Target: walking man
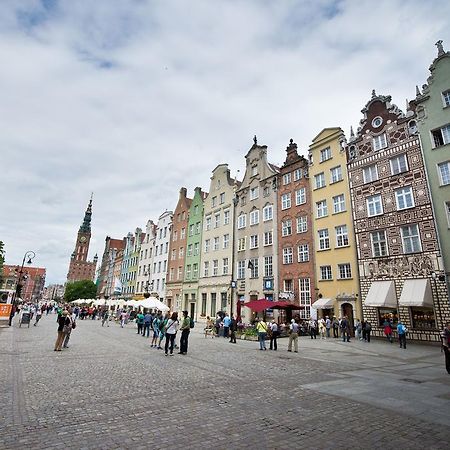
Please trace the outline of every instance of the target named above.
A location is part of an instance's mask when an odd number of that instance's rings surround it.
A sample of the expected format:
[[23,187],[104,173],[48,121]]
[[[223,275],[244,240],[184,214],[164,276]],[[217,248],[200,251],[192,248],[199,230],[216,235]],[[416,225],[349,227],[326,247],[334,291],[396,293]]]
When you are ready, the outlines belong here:
[[350,327],[349,322],[346,316],[345,315],[342,319],[340,324],[343,342],[350,342]]
[[265,341],[267,333],[268,327],[267,329],[267,325],[262,319],[260,320],[259,320],[256,326],[256,329],[258,334],[258,338],[260,346],[260,350],[267,350],[265,343]]
[[279,334],[277,322],[276,324],[275,320],[272,320],[271,324],[269,325],[270,327],[271,332],[270,339],[270,350],[278,351],[277,350],[277,338]]
[[406,337],[407,329],[405,325],[399,320],[397,327],[397,330],[400,348],[406,349]]
[[186,310],[182,312],[183,316],[183,318],[180,329],[181,330],[180,345],[180,349],[179,354],[183,354],[183,355],[187,354],[188,346],[188,340],[190,332],[191,319],[188,315],[188,310],[187,312]]
[[236,318],[235,320],[234,316],[231,316],[230,329],[230,343],[236,343],[236,339],[237,323]]
[[298,329],[299,329],[298,325],[293,318],[291,321],[289,332],[288,352],[292,352],[292,343],[294,343],[294,352],[298,353]]
[[225,314],[225,316],[223,320],[224,332],[224,338],[228,338],[229,337],[229,333],[231,321],[231,319],[228,314]]
[[150,328],[153,317],[150,312],[149,310],[145,315],[144,318],[144,324],[142,334],[143,338],[146,335],[147,338],[149,338],[150,332]]

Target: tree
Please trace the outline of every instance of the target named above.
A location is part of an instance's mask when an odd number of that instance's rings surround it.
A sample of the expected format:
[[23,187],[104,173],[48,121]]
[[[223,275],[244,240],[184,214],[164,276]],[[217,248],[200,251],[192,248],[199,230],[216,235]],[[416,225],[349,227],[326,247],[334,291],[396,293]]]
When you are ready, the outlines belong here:
[[88,299],[95,298],[96,294],[96,286],[94,282],[90,280],[81,280],[79,281],[71,282],[67,283],[64,296],[65,301],[70,302],[80,298]]

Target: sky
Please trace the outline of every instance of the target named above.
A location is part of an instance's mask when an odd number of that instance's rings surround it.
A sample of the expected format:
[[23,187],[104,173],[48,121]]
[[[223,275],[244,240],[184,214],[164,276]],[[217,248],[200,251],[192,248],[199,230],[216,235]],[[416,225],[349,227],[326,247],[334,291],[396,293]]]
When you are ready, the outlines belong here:
[[437,54],[435,42],[441,38],[447,51],[450,47],[450,2],[446,0],[341,0],[253,0],[165,0],[1,0],[0,5],[0,149],[1,187],[0,240],[5,242],[7,264],[20,264],[25,252],[32,249],[36,254],[33,265],[47,268],[47,283],[65,283],[70,257],[90,196],[94,193],[90,260],[97,252],[101,260],[106,235],[119,239],[167,210],[175,209],[181,185],[187,187],[190,198],[196,185],[208,190],[212,170],[220,163],[228,163],[232,175],[242,179],[245,169],[245,156],[257,134],[259,144],[268,145],[268,161],[281,166],[290,137],[298,144],[300,154],[307,155],[309,143],[323,128],[340,126],[349,137],[350,125],[356,129],[372,90],[391,98],[404,111],[406,100],[415,97],[415,86],[425,84],[429,66]]

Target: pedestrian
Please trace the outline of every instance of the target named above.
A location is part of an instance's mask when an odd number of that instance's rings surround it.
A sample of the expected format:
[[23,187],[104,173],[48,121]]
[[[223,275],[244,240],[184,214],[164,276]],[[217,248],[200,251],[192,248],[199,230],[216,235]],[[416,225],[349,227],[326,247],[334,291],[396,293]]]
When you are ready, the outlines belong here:
[[383,324],[384,332],[385,335],[388,341],[391,343],[393,342],[392,335],[392,330],[391,323],[386,319]]
[[39,308],[37,308],[36,313],[36,320],[34,324],[35,327],[41,318],[42,316],[42,310]]
[[277,351],[277,340],[279,333],[278,329],[278,325],[275,321],[274,319],[270,322],[269,328],[271,333],[270,336],[270,344],[269,349],[272,350]]
[[150,328],[153,318],[149,310],[144,316],[144,322],[142,332],[142,336],[145,337],[149,338],[150,332]]
[[341,319],[340,326],[342,337],[343,342],[350,342],[350,325],[348,320],[346,316],[345,316]]
[[166,338],[165,331],[166,326],[170,318],[169,314],[167,312],[161,323],[160,328],[159,338],[158,345],[157,349],[162,349],[161,344],[163,339]]
[[224,334],[223,338],[228,338],[229,336],[229,332],[231,321],[231,319],[227,313],[226,313],[224,318],[223,320]]
[[76,326],[76,317],[71,308],[68,309],[69,314],[68,317],[70,321],[69,327],[67,327],[65,334],[63,345],[63,348],[69,348],[68,343],[70,339],[71,335],[71,333]]
[[173,351],[175,340],[176,334],[178,330],[179,323],[178,318],[178,313],[174,312],[170,318],[165,326],[165,333],[166,337],[165,348],[165,355],[168,355],[169,345],[170,343],[170,355],[173,356]]
[[330,316],[326,316],[325,322],[326,330],[326,337],[329,338],[331,337],[331,321],[329,317]]
[[230,343],[236,343],[236,336],[237,326],[237,322],[236,318],[232,315],[231,317],[230,328]]
[[188,341],[190,332],[191,324],[191,319],[188,315],[188,311],[186,310],[182,312],[183,316],[183,320],[182,320],[180,328],[181,332],[180,343],[180,348],[178,353],[183,355],[187,354],[188,346]]
[[144,326],[144,316],[140,310],[139,311],[136,317],[137,329],[137,334],[141,334]]
[[315,320],[311,317],[308,323],[309,331],[311,339],[316,339],[317,329],[317,324]]
[[160,331],[160,327],[162,327],[162,325],[163,319],[162,314],[160,310],[154,318],[151,325],[153,331],[153,335],[151,343],[151,348],[156,348],[157,346],[157,342],[159,335]]
[[319,333],[321,337],[321,339],[325,339],[326,329],[326,324],[324,319],[322,318],[320,318],[318,322],[318,325]]
[[334,316],[333,317],[332,324],[333,332],[333,336],[334,338],[338,338],[339,336],[339,323],[338,319]]
[[260,346],[260,350],[267,350],[265,343],[265,341],[268,329],[267,325],[263,320],[259,320],[257,323],[256,328],[258,334],[258,338]]
[[123,310],[120,314],[120,322],[121,328],[123,328],[125,324],[127,319],[127,315],[126,311]]
[[102,328],[106,322],[107,326],[108,328],[109,326],[109,320],[108,322],[109,316],[109,312],[106,308],[102,313]]
[[68,317],[69,314],[67,310],[64,310],[58,318],[57,339],[55,343],[54,350],[55,351],[59,351],[63,350],[61,349],[65,336],[65,332],[67,332],[68,328],[66,327],[70,326],[70,320]]
[[291,319],[291,323],[289,327],[289,335],[288,348],[288,352],[292,352],[292,343],[294,343],[294,352],[298,354],[298,329],[299,329],[298,325],[295,320],[296,319]]
[[397,327],[397,331],[398,335],[399,343],[400,348],[406,349],[406,337],[407,329],[405,325],[399,319]]
[[214,338],[214,324],[210,317],[208,316],[207,315],[206,321],[206,325],[204,330],[205,332],[205,338],[207,338],[208,334],[211,334],[211,338]]
[[221,315],[217,315],[216,319],[215,324],[216,337],[219,337],[219,332],[221,327],[222,321],[222,320],[220,316]]
[[355,335],[356,339],[362,340],[362,323],[358,318],[356,321],[355,331]]
[[362,340],[366,341],[367,340],[366,331],[366,323],[363,319],[361,322],[362,336]]
[[446,369],[448,374],[450,374],[450,321],[447,321],[447,322],[441,334],[442,340],[442,348],[444,352],[445,358],[445,363]]
[[367,342],[370,343],[371,337],[371,333],[372,327],[370,322],[368,321],[365,322],[365,328],[364,326],[365,331],[366,339]]

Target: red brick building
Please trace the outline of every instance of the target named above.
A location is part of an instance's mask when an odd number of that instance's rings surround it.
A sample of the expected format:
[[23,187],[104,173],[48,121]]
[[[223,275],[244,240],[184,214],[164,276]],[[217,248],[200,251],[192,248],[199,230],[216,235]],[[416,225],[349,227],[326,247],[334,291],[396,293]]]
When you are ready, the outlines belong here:
[[[21,283],[22,287],[20,295],[20,298],[26,301],[35,301],[41,298],[44,290],[46,274],[46,268],[30,267],[24,266],[23,270]],[[0,285],[0,290],[8,294],[9,298],[11,298],[16,289],[20,270],[20,266],[4,265],[3,268],[3,279]]]

